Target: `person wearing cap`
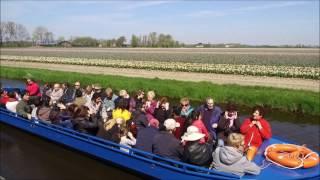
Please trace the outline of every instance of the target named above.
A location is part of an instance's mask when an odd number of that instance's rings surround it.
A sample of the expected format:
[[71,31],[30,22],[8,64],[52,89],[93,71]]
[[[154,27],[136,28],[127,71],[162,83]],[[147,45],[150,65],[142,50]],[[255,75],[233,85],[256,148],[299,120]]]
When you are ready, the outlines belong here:
[[226,108],[226,110],[223,114],[218,123],[217,133],[218,139],[218,143],[222,143],[225,144],[230,133],[240,133],[240,119],[239,121],[237,110],[235,105],[230,103],[229,103]]
[[148,152],[152,153],[152,142],[155,135],[159,133],[159,129],[158,131],[159,126],[159,122],[158,120],[153,118],[149,122],[148,127],[139,129],[137,135],[137,142],[135,146],[135,148]]
[[101,98],[101,100],[105,99],[106,96],[104,92],[103,94],[102,86],[99,84],[95,84],[94,86],[93,84],[94,93],[100,94],[99,95]]
[[155,154],[165,157],[173,159],[178,161],[182,161],[181,160],[183,153],[183,147],[180,143],[180,141],[175,138],[173,134],[173,132],[176,128],[180,126],[179,122],[178,124],[174,119],[168,119],[164,121],[165,131],[161,131],[153,138],[152,147],[152,152]]
[[30,101],[30,97],[28,93],[29,92],[24,92],[26,93],[22,94],[22,100],[20,100],[16,107],[16,111],[18,115],[28,119],[31,119],[31,114],[32,110],[31,106],[28,105],[29,99]]
[[198,128],[194,126],[188,126],[187,131],[181,138],[185,143],[183,157],[183,161],[187,163],[193,164],[201,166],[207,166],[211,163],[212,159],[212,145],[205,143],[200,143],[200,140],[204,138],[205,134],[200,133]]

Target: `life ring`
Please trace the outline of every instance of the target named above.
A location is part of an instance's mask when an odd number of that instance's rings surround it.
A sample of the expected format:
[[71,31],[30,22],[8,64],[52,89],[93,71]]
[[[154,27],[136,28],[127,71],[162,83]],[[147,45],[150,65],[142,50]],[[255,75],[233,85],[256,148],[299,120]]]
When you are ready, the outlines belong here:
[[303,167],[304,168],[310,168],[315,166],[319,164],[319,155],[311,150],[303,146],[301,146],[290,144],[274,144],[267,147],[264,154],[265,154],[267,160],[279,166],[285,167],[291,169],[295,169]]

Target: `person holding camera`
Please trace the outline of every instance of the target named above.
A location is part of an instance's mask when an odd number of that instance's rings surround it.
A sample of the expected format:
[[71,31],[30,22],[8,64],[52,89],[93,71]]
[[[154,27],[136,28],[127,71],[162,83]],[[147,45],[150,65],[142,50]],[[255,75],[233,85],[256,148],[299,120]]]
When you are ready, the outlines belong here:
[[227,105],[226,110],[223,114],[218,123],[217,133],[219,146],[220,145],[224,145],[227,141],[229,134],[234,133],[240,133],[240,121],[238,117],[238,114],[237,109],[235,105],[230,103],[230,104]]
[[160,130],[164,130],[165,129],[164,125],[164,121],[167,119],[171,118],[172,110],[170,107],[168,99],[166,97],[162,97],[160,101],[159,102],[159,107],[155,109],[154,113],[154,117],[158,120],[160,124],[159,123],[159,128]]

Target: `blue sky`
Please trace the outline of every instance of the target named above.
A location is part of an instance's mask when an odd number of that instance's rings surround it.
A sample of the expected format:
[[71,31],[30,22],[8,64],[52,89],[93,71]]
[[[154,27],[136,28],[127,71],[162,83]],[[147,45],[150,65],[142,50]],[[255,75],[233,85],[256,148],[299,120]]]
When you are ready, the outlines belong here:
[[71,36],[89,36],[106,39],[117,37],[124,35],[129,39],[133,33],[137,35],[146,34],[150,32],[167,33],[171,34],[177,40],[188,43],[206,42],[215,43],[224,43],[265,44],[275,45],[284,44],[298,44],[319,45],[319,0],[297,1],[241,1],[148,1],[75,1],[13,1],[1,0],[1,21],[14,21],[22,24],[26,26],[31,33],[36,26],[44,26],[54,33],[55,37],[63,36],[67,39]]

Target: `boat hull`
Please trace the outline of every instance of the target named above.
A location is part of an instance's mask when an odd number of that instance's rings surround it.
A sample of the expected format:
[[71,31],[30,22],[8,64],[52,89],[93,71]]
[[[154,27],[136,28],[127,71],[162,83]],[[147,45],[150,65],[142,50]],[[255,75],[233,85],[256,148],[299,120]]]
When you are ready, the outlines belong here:
[[[231,179],[237,178],[237,176],[222,173],[213,175],[197,172],[187,170],[193,167],[179,167],[170,164],[175,164],[179,165],[180,164],[174,161],[161,158],[145,152],[130,149],[129,153],[119,150],[120,145],[89,135],[79,133],[75,131],[63,128],[58,126],[35,121],[31,121],[18,117],[13,114],[1,111],[0,118],[0,122],[5,123],[28,132],[69,147],[91,155],[98,158],[129,169],[154,178],[165,179]],[[200,167],[198,171],[204,171]]]
[[[234,175],[187,164],[165,158],[132,148],[129,148],[129,153],[120,150],[120,147],[124,148],[128,148],[115,143],[69,129],[64,128],[59,126],[45,123],[40,121],[28,120],[16,116],[16,114],[8,112],[9,111],[0,108],[0,122],[5,123],[41,137],[91,155],[100,159],[131,170],[150,177],[158,179],[237,179],[241,177]],[[240,178],[245,179],[319,179],[320,177],[319,171],[320,171],[319,165],[309,169],[303,169],[291,170],[282,168],[272,164],[270,164],[267,168],[262,170],[260,176],[246,175]],[[265,142],[261,147],[255,159],[255,163],[259,165],[266,163],[263,153],[264,148],[271,144],[280,143],[284,143],[285,141],[274,138]]]

